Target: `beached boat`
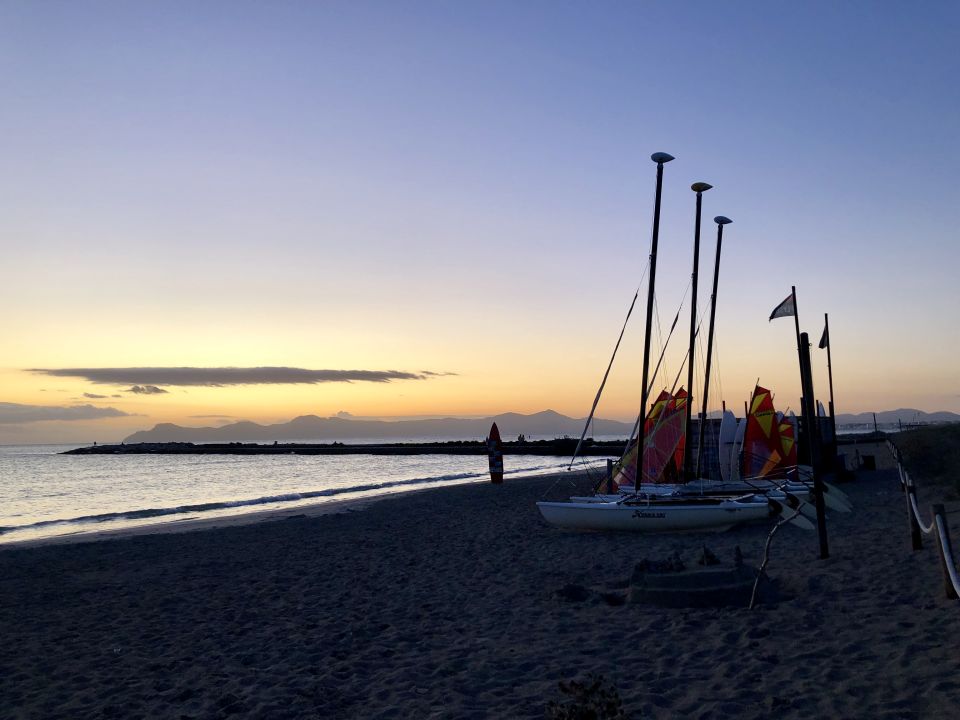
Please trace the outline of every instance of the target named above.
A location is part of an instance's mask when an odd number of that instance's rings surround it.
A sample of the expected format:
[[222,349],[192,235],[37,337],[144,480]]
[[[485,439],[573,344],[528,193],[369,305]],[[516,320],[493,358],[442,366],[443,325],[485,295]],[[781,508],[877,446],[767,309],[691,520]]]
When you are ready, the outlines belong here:
[[538,507],[544,519],[552,525],[563,528],[583,530],[619,530],[645,532],[724,531],[740,523],[767,519],[777,514],[777,508],[763,496],[750,496],[738,498],[659,496],[635,496],[613,502],[537,502]]
[[[739,523],[768,518],[783,510],[784,506],[761,495],[747,495],[743,497],[717,497],[651,493],[610,500],[538,502],[537,506],[546,521],[558,527],[588,530],[625,530],[645,532],[665,532],[710,530],[723,531]],[[636,487],[644,487],[646,478],[658,486],[684,482],[690,409],[686,392],[682,388],[675,393],[662,392],[647,414],[637,421],[637,434],[618,465],[621,484],[628,479]],[[663,165],[674,158],[664,153],[655,153],[651,159],[657,163],[657,179],[650,261],[643,362],[641,408],[646,410],[649,390],[648,379],[652,317],[655,294],[656,265]],[[691,187],[697,194],[697,205],[692,324],[696,317],[696,269],[699,250],[700,206],[702,192],[711,186],[698,182]],[[712,339],[716,292],[716,282],[723,227],[730,220],[718,215],[717,271],[715,270],[710,329]],[[692,361],[695,332],[692,325],[689,357]]]

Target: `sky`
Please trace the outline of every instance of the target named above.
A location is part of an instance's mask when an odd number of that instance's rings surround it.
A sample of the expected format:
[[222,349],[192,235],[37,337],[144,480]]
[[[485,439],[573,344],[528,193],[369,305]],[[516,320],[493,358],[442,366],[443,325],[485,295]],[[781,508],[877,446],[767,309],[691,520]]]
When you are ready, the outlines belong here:
[[[959,161],[960,4],[955,3],[711,2],[5,2],[0,3],[0,338],[0,443],[114,441],[160,422],[208,426],[232,421],[281,422],[302,414],[394,417],[530,413],[549,408],[578,418],[587,415],[635,291],[642,291],[598,410],[600,417],[628,420],[639,412],[643,326],[657,150],[677,157],[665,167],[653,348],[658,355],[677,308],[681,315],[655,384],[671,386],[686,353],[696,180],[714,185],[704,196],[698,315],[707,318],[716,239],[715,214],[728,216],[719,278],[714,365],[709,406],[741,407],[757,381],[774,391],[778,409],[799,407],[800,386],[793,320],[767,318],[796,285],[801,329],[811,335],[816,395],[828,400],[826,352],[815,347],[829,312],[836,412],[911,408],[960,411],[957,265],[960,258],[953,185]],[[695,399],[702,383],[704,331],[697,354]]]

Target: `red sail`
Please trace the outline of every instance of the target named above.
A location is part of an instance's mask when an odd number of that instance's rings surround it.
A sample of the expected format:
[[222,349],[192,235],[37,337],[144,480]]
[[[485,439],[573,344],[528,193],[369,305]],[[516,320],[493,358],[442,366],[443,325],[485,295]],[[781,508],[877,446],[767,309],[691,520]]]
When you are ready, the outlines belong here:
[[757,385],[754,392],[748,415],[743,447],[743,459],[745,478],[769,478],[782,474],[781,464],[784,459],[783,448],[776,415],[769,390]]
[[782,464],[785,469],[797,467],[796,419],[795,415],[791,412],[788,416],[783,417],[779,425],[781,444],[784,457]]
[[668,400],[652,430],[647,434],[645,442],[643,483],[676,483],[680,481],[680,472],[682,468],[682,451],[684,436],[687,392],[681,388],[676,395]]
[[[613,483],[616,488],[623,486],[635,487],[637,472],[637,440],[635,439],[631,445],[629,450],[614,468],[614,476]],[[672,400],[672,396],[664,389],[652,405],[644,423],[645,446],[647,445],[651,434],[654,430],[661,415],[668,404]]]

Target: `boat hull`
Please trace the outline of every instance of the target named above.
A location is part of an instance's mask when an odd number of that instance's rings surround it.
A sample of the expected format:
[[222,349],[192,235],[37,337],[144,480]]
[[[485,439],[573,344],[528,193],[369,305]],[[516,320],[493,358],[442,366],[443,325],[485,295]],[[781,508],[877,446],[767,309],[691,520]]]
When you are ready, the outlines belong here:
[[705,503],[619,502],[600,503],[594,502],[538,502],[537,506],[545,520],[552,525],[562,528],[599,531],[610,530],[657,533],[661,532],[724,531],[738,524],[764,519],[771,516],[771,507],[765,500],[745,501],[724,499]]
[[[642,485],[642,494],[654,496],[678,496],[696,497],[702,494],[713,496],[723,495],[740,496],[750,493],[762,494],[769,498],[781,501],[785,499],[784,489],[804,502],[810,502],[812,494],[809,487],[801,483],[782,482],[778,484],[767,481],[761,481],[757,483],[731,482],[727,483],[712,481],[701,484],[695,481],[685,484]],[[617,494],[599,494],[591,496],[574,496],[569,499],[573,502],[595,503],[614,502],[629,497],[632,493],[632,487]]]

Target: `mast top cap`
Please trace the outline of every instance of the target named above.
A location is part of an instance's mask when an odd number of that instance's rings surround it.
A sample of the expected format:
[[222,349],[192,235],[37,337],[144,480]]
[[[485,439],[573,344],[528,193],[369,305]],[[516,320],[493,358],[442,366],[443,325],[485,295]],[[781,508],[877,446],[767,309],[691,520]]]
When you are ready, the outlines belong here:
[[691,190],[698,193],[704,192],[712,188],[713,186],[705,182],[696,182],[691,185]]
[[667,153],[662,152],[658,152],[651,155],[651,160],[656,163],[661,164],[669,162],[675,159],[675,158]]
[[733,222],[732,220],[724,216],[716,216],[713,221],[719,225],[729,224]]

